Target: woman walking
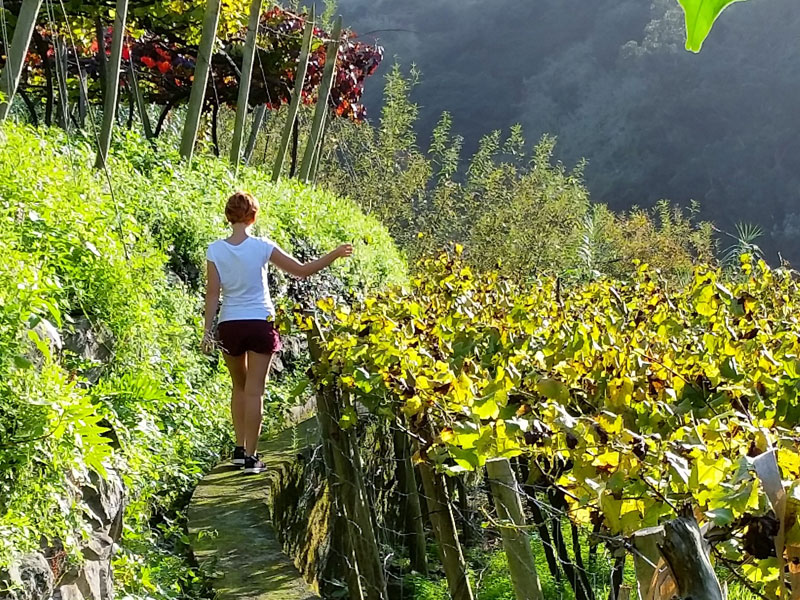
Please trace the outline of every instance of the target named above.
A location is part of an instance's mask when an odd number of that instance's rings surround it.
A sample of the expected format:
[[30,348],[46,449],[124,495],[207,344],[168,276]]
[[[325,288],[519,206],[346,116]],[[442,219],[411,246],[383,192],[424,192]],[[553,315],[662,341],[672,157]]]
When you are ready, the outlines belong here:
[[[216,345],[220,346],[232,380],[231,412],[236,441],[232,463],[243,467],[246,474],[260,473],[266,466],[258,459],[257,448],[262,422],[262,398],[273,355],[281,349],[281,341],[272,321],[275,312],[268,288],[267,275],[269,262],[298,279],[308,277],[327,267],[338,258],[352,255],[352,245],[342,245],[319,259],[303,264],[284,252],[268,239],[252,237],[249,232],[257,217],[259,206],[255,198],[247,192],[237,192],[228,199],[225,210],[226,217],[232,228],[231,236],[211,243],[207,252],[207,280],[203,350],[209,354]],[[222,293],[223,300],[215,336],[213,332],[213,323]]]

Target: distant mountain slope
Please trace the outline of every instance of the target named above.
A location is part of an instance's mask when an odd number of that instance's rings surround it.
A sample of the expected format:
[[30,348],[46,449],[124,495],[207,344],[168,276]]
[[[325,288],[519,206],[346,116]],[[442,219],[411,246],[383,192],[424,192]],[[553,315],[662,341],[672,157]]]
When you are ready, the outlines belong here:
[[[560,136],[558,155],[570,164],[587,157],[586,181],[595,198],[617,208],[650,204],[664,196],[684,203],[693,198],[701,202],[704,215],[730,231],[739,220],[759,223],[767,236],[761,243],[773,261],[777,250],[800,264],[800,252],[791,247],[800,230],[800,145],[797,101],[800,84],[800,5],[794,0],[755,0],[732,7],[716,27],[699,56],[684,51],[680,7],[672,0],[540,0],[533,2],[454,0],[371,0],[341,0],[341,11],[356,30],[385,44],[388,57],[396,56],[405,65],[417,63],[424,78],[415,95],[422,108],[421,131],[424,140],[441,110],[452,111],[456,128],[465,135],[468,151],[487,131],[521,121],[531,143],[546,131]],[[374,87],[366,98],[373,119],[379,117],[380,93]]]

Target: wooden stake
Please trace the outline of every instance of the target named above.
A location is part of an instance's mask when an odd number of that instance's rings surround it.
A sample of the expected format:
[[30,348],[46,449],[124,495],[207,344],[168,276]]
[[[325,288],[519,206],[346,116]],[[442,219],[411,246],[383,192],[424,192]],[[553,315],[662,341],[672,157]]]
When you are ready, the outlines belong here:
[[53,39],[54,41],[54,55],[56,70],[58,89],[58,123],[65,131],[69,132],[71,123],[70,118],[69,101],[67,83],[67,51],[66,46],[60,34],[56,34]]
[[401,509],[402,519],[405,531],[404,540],[409,552],[412,569],[425,576],[428,575],[425,534],[423,524],[423,518],[414,471],[410,453],[409,441],[406,433],[398,426],[393,432],[394,448],[397,462],[399,489],[401,496]]
[[429,516],[433,527],[434,534],[438,544],[440,557],[446,574],[450,595],[453,600],[473,600],[473,594],[470,585],[465,561],[458,537],[455,520],[451,508],[447,487],[442,475],[435,472],[433,467],[426,463],[420,463],[419,468],[424,487]]
[[328,102],[335,72],[342,30],[342,16],[336,20],[331,39],[326,45],[324,74],[319,87],[319,93],[310,135],[305,150],[300,172],[300,180],[307,182],[311,180],[315,157],[315,153],[321,151],[320,143],[325,119],[328,108]]
[[[321,434],[323,438],[323,449],[331,491],[342,508],[347,525],[351,547],[355,556],[360,577],[347,579],[357,581],[359,585],[348,584],[351,597],[366,600],[387,600],[385,579],[362,477],[360,457],[351,430],[340,427],[340,408],[352,409],[349,397],[342,398],[335,387],[317,386],[317,408]],[[323,355],[324,336],[315,320],[308,335],[309,349],[314,361],[319,362]]]
[[95,18],[95,26],[98,49],[97,55],[98,57],[99,70],[101,93],[104,94],[106,89],[107,65],[108,58],[106,53],[105,38],[105,28],[99,15]]
[[78,122],[81,129],[85,128],[85,124],[88,108],[89,100],[87,94],[87,78],[85,73],[81,70],[79,74],[79,87],[80,85],[78,101]]
[[153,138],[153,133],[142,92],[138,84],[133,63],[131,60],[128,76],[128,83],[134,95],[136,103],[136,106],[141,118],[145,137],[149,140]]
[[205,98],[211,61],[221,9],[221,0],[207,0],[202,32],[194,75],[194,79],[191,91],[185,124],[183,129],[180,153],[187,161],[191,161],[200,122],[200,118]]
[[272,180],[277,181],[280,177],[299,108],[309,59],[311,43],[313,35],[315,12],[313,4],[306,23],[295,80],[295,87],[288,110],[287,117],[273,170]]
[[313,162],[309,178],[309,182],[316,183],[316,182],[321,161],[321,157],[325,139],[329,124],[327,117],[323,121],[322,128],[319,136],[319,140],[314,155]]
[[263,0],[252,0],[245,43],[243,60],[239,85],[239,89],[230,159],[237,170],[241,159],[241,147],[244,134],[245,119],[248,111],[249,94],[251,82],[256,44],[256,38]]
[[[8,114],[19,83],[25,59],[35,27],[37,17],[43,0],[23,0],[10,46],[7,50],[7,59],[5,67],[0,75],[0,91],[5,100],[0,102],[0,121],[4,121]],[[42,60],[47,60],[45,55]]]
[[119,84],[122,50],[128,6],[128,0],[117,0],[115,10],[116,10],[110,59],[106,66],[106,87],[104,101],[103,120],[100,133],[99,144],[95,167],[100,168],[105,166],[110,145],[115,116],[118,102]]
[[722,588],[717,578],[704,545],[702,536],[696,520],[692,517],[679,517],[664,524],[664,540],[660,547],[661,552],[672,574],[677,586],[677,597],[682,598],[691,598],[695,600],[724,600]]
[[632,537],[633,546],[636,550],[633,555],[635,572],[639,598],[645,600],[651,597],[650,591],[661,556],[659,546],[664,540],[664,526],[658,526],[635,531]]
[[520,497],[520,491],[509,461],[503,458],[487,460],[486,467],[494,498],[506,555],[508,560],[511,578],[517,600],[543,600],[543,595],[534,560],[530,539],[525,529],[526,524]]
[[250,134],[243,157],[243,161],[246,165],[250,163],[257,140],[258,134],[263,125],[266,112],[266,104],[259,104],[254,110]]

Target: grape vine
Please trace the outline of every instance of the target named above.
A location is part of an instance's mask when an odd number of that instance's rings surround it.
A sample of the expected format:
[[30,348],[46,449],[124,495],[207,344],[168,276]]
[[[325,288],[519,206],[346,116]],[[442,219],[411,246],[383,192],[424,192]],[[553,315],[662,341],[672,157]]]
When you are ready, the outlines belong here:
[[[732,281],[715,267],[698,268],[689,284],[677,290],[644,264],[638,266],[631,281],[599,280],[563,290],[558,280],[544,279],[522,288],[493,274],[475,274],[455,255],[425,261],[409,289],[396,289],[367,300],[354,312],[327,302],[319,303],[332,334],[318,375],[328,383],[339,385],[375,414],[406,418],[411,436],[419,442],[418,461],[430,461],[450,475],[481,468],[488,458],[526,456],[531,466],[531,483],[557,490],[566,499],[571,519],[578,524],[600,524],[607,534],[628,536],[638,529],[659,524],[690,506],[714,543],[715,555],[730,565],[742,565],[741,573],[769,596],[777,594],[780,579],[772,535],[778,532],[777,514],[754,468],[754,458],[775,449],[789,499],[800,499],[800,402],[800,327],[797,304],[798,284],[787,270],[774,270],[744,254],[739,279]],[[796,554],[800,539],[796,500],[791,500],[785,516],[787,557]],[[356,422],[356,413],[343,415],[346,423]]]

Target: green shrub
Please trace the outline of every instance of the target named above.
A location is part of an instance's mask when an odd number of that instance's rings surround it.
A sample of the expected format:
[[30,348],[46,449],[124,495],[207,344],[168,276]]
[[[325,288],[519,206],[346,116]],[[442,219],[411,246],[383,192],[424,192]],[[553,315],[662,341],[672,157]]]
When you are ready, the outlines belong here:
[[[85,507],[71,504],[68,490],[112,466],[121,474],[128,493],[122,551],[115,559],[116,583],[132,596],[179,597],[198,582],[192,572],[176,577],[171,560],[153,546],[155,537],[179,537],[174,526],[153,526],[153,516],[166,512],[192,489],[228,437],[227,378],[218,362],[199,353],[205,246],[225,232],[222,208],[229,192],[242,186],[258,195],[263,211],[257,228],[291,251],[319,252],[346,241],[358,242],[353,261],[339,263],[333,272],[343,293],[356,295],[404,277],[405,264],[386,232],[374,219],[366,218],[353,203],[287,181],[273,186],[258,171],[243,169],[237,180],[222,161],[201,157],[189,168],[163,147],[155,150],[134,135],[116,142],[110,167],[110,189],[105,174],[92,169],[93,153],[88,143],[67,138],[63,132],[5,124],[0,130],[0,236],[4,259],[0,263],[0,570],[17,555],[47,545],[63,545],[70,560],[78,561],[78,542],[88,534],[82,518]],[[85,354],[70,339],[87,329],[98,340],[95,355]]]

